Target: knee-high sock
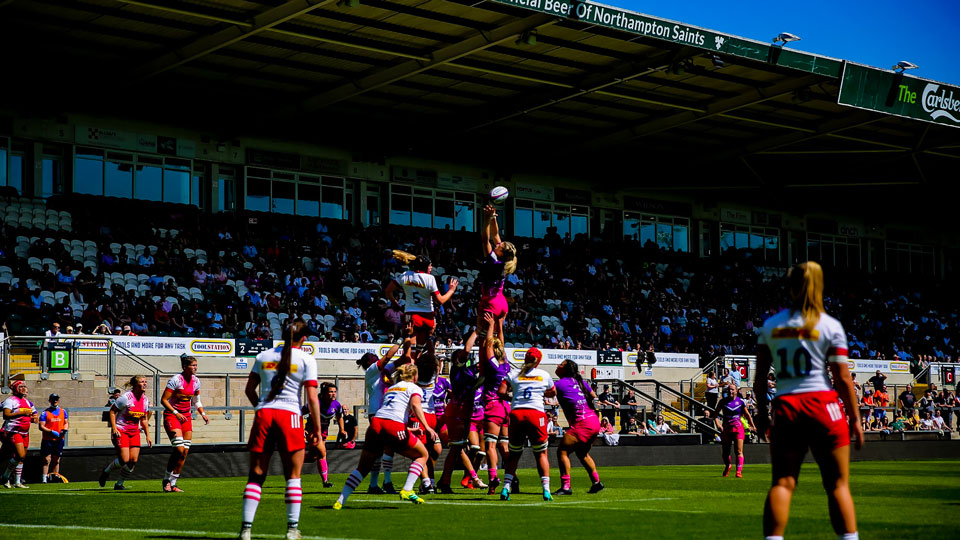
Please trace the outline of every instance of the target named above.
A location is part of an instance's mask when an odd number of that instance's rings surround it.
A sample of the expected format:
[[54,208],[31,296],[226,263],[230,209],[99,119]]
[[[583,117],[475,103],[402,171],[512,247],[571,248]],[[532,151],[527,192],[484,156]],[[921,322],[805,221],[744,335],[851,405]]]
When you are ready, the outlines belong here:
[[411,491],[423,471],[423,465],[416,461],[413,461],[410,466],[408,470],[408,474],[403,488],[404,491]]
[[122,463],[118,457],[114,461],[109,464],[108,465],[104,470],[104,472],[108,474],[112,472],[114,470],[121,467]]
[[4,481],[10,478],[19,462],[19,460],[15,457],[9,460],[9,461],[3,469],[2,477],[0,476]]
[[597,483],[601,480],[600,479],[598,471],[594,471],[590,473],[590,477],[593,483]]
[[175,473],[171,473],[169,478],[171,486],[175,486],[180,476],[180,474]]
[[321,475],[324,482],[328,482],[328,468],[327,461],[324,457],[324,459],[319,460],[319,466]]
[[345,482],[344,487],[338,499],[341,505],[346,503],[348,498],[356,488],[362,482],[363,476],[358,470],[354,470]]
[[21,484],[22,474],[23,468],[23,464],[21,461],[15,468],[15,483],[17,484]]
[[384,480],[384,484],[388,484],[392,483],[392,478],[393,456],[391,456],[384,454],[381,459],[383,476]]
[[561,478],[561,488],[564,489],[570,489],[570,475],[562,475]]
[[371,468],[370,475],[370,481],[369,486],[372,488],[378,485],[381,468],[381,460],[377,459]]
[[243,507],[242,511],[243,517],[243,527],[247,528],[251,527],[261,498],[262,490],[262,485],[251,482],[247,484],[243,494]]
[[131,466],[128,464],[121,467],[121,478],[117,482],[117,484],[122,486],[126,480],[131,476],[135,466]]
[[744,458],[741,454],[739,457],[738,455],[738,462],[737,469],[738,471],[742,471],[743,466],[744,462]]
[[503,489],[506,489],[509,494],[512,490],[513,486],[514,475],[506,473],[504,478]]
[[285,500],[287,509],[288,521],[288,528],[297,528],[301,509],[302,499],[301,479],[290,479],[286,481]]
[[544,491],[549,492],[550,490],[550,477],[548,476],[541,476],[541,481],[543,488]]
[[731,464],[731,458],[729,454],[724,454],[723,457],[723,461],[725,465],[729,467]]

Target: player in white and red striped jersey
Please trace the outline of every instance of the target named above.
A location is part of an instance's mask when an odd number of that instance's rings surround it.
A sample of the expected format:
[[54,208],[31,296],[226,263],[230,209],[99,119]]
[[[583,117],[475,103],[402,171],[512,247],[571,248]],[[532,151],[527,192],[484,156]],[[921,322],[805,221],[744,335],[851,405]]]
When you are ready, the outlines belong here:
[[446,293],[440,294],[436,279],[431,273],[433,269],[430,259],[424,256],[417,256],[395,249],[393,253],[396,259],[410,266],[410,270],[405,271],[387,285],[384,291],[386,297],[394,307],[400,307],[394,295],[398,287],[403,289],[405,302],[404,306],[405,322],[412,329],[414,338],[414,358],[426,344],[436,327],[434,301],[439,305],[446,303],[454,294],[458,284],[458,279],[451,279]]
[[807,449],[811,449],[821,470],[822,482],[827,492],[829,512],[834,530],[841,540],[858,539],[854,503],[849,490],[850,439],[854,437],[857,448],[862,446],[863,440],[854,388],[847,364],[847,340],[842,325],[823,311],[823,271],[819,264],[811,261],[792,267],[786,276],[792,306],[767,320],[759,331],[757,353],[757,375],[753,388],[760,411],[767,411],[766,376],[774,365],[777,378],[777,393],[772,405],[772,422],[763,414],[758,415],[758,429],[763,434],[769,423],[772,461],[772,484],[765,504],[763,526],[766,539],[782,540],[789,513],[790,503]]
[[423,471],[428,455],[426,447],[408,427],[411,412],[426,433],[427,439],[431,441],[437,438],[435,431],[430,427],[425,417],[421,406],[423,391],[416,383],[418,372],[416,365],[406,364],[396,369],[393,379],[394,384],[386,390],[382,404],[366,431],[364,447],[357,467],[349,476],[342,491],[332,508],[339,511],[386,447],[412,460],[405,483],[400,492],[401,499],[417,504],[425,502],[413,492],[413,487]]
[[310,445],[319,445],[320,417],[316,360],[300,348],[310,331],[303,319],[299,319],[283,330],[284,345],[260,353],[256,358],[245,389],[245,394],[257,410],[249,439],[250,465],[248,480],[243,497],[243,519],[239,539],[250,540],[253,521],[261,498],[262,488],[274,448],[278,446],[286,482],[285,499],[287,510],[287,539],[297,539],[302,537],[298,527],[302,500],[301,471],[304,460],[305,439],[301,413],[301,392],[305,393],[311,420],[315,424],[310,433]]
[[192,443],[193,430],[191,409],[194,404],[197,411],[203,419],[206,425],[210,422],[199,399],[201,381],[196,376],[198,365],[196,358],[185,355],[181,357],[182,373],[174,375],[167,384],[160,401],[164,408],[163,417],[164,427],[173,447],[162,483],[163,492],[181,492],[184,490],[176,486]]
[[140,431],[143,431],[149,448],[153,445],[150,433],[149,422],[149,413],[150,401],[146,394],[146,390],[149,383],[145,376],[137,375],[132,377],[127,384],[131,389],[118,398],[109,411],[112,441],[117,451],[118,457],[101,471],[98,481],[103,488],[112,471],[119,468],[121,477],[114,485],[114,490],[126,490],[124,483],[133,472],[138,462],[141,443]]
[[38,422],[38,411],[32,402],[27,399],[28,387],[24,381],[13,381],[11,385],[12,395],[2,402],[3,425],[0,429],[0,439],[2,443],[0,450],[0,466],[3,470],[0,481],[7,488],[11,488],[10,477],[13,476],[13,486],[19,488],[26,488],[21,479],[26,450],[29,444],[29,432],[30,424]]

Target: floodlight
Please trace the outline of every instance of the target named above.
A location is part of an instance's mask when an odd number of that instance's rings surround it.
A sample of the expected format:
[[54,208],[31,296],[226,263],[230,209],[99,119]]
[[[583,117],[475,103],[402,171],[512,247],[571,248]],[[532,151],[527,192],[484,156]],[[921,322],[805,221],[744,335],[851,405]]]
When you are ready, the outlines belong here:
[[919,66],[911,62],[903,60],[898,63],[892,67],[893,70],[901,73],[907,70],[913,69],[917,69]]
[[715,68],[721,68],[725,66],[724,62],[720,57],[720,56],[715,54],[710,57]]
[[778,43],[782,46],[789,42],[798,41],[802,39],[794,34],[786,32],[782,32],[772,40],[774,44]]
[[535,31],[528,31],[521,34],[515,42],[516,45],[522,45],[531,46],[536,45],[536,39],[537,35]]

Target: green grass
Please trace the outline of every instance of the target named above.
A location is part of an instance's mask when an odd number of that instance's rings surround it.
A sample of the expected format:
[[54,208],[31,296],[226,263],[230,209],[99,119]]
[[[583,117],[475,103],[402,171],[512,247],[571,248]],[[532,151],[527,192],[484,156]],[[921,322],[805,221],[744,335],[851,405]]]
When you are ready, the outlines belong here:
[[[478,491],[458,489],[456,495],[426,497],[427,504],[416,507],[393,496],[366,496],[366,481],[340,512],[331,509],[346,475],[332,475],[337,488],[323,489],[318,474],[305,476],[301,530],[308,537],[368,539],[426,537],[445,539],[535,539],[591,537],[618,538],[759,538],[763,502],[769,481],[770,466],[747,464],[744,479],[720,477],[721,466],[692,466],[603,468],[599,471],[607,489],[598,495],[585,494],[588,482],[581,468],[575,471],[573,486],[576,495],[545,502],[531,491],[540,486],[534,470],[521,471],[524,492],[506,503]],[[0,538],[31,539],[175,538],[232,537],[239,528],[241,496],[245,478],[186,479],[180,482],[186,494],[159,493],[159,481],[128,481],[129,492],[116,492],[88,483],[32,485],[30,490],[0,490]],[[960,507],[960,461],[864,462],[852,464],[852,488],[857,509],[861,538],[957,538],[954,519]],[[829,523],[824,495],[815,465],[805,465],[794,501],[787,531],[788,538],[834,538]],[[282,477],[268,478],[254,528],[254,536],[277,538],[286,530]],[[36,527],[51,522],[72,528]],[[559,482],[559,474],[553,470],[554,490]],[[13,527],[9,525],[31,525],[35,528]]]

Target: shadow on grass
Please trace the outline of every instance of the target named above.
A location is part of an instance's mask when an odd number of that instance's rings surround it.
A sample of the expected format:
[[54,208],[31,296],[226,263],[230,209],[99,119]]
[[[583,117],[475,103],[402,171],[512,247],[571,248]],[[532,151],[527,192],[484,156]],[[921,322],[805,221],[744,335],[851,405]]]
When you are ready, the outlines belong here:
[[[354,506],[344,506],[342,510],[338,511],[339,512],[347,510],[371,510],[375,511],[390,510],[397,510],[401,508],[399,505],[379,506],[364,505],[360,506],[352,505]],[[311,507],[316,510],[327,511],[333,510],[332,505],[328,505],[326,506],[317,506]]]

